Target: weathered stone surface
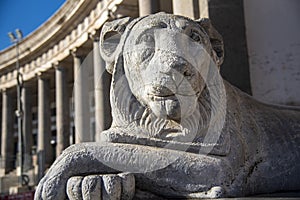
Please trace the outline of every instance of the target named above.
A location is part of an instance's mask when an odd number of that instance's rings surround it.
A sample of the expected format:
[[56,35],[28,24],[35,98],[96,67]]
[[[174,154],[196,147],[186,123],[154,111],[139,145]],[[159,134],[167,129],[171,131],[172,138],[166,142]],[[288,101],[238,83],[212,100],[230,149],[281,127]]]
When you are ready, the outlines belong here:
[[[68,181],[78,176],[99,175],[102,179],[102,191],[98,198],[131,199],[136,188],[135,199],[149,194],[149,198],[209,198],[234,197],[281,191],[300,190],[300,178],[300,112],[299,108],[283,107],[261,103],[222,80],[218,72],[224,58],[222,38],[207,19],[195,21],[184,17],[160,13],[135,19],[125,18],[106,23],[102,30],[100,41],[100,49],[103,57],[107,64],[107,69],[113,76],[111,87],[111,103],[113,119],[112,127],[98,135],[100,143],[84,143],[69,147],[55,162],[41,181],[37,189],[35,199],[64,199],[69,196]],[[85,195],[89,192],[84,185],[90,185],[93,180],[84,179],[83,187]],[[83,190],[72,190],[82,194]]]
[[97,175],[95,175],[85,176],[82,182],[82,192],[83,200],[89,200],[98,199],[101,197],[102,193],[101,194],[102,182],[101,184],[102,179],[101,176]]
[[127,173],[120,173],[122,174],[118,174],[118,175],[121,179],[122,190],[121,197],[122,200],[130,200],[134,197],[135,191],[135,179],[133,174]]
[[102,179],[103,181],[103,185],[102,190],[103,194],[102,199],[105,199],[116,200],[120,199],[121,195],[121,178],[116,175],[103,175]]
[[69,179],[67,183],[67,194],[70,199],[75,200],[82,200],[82,182],[83,177],[78,176],[74,176]]

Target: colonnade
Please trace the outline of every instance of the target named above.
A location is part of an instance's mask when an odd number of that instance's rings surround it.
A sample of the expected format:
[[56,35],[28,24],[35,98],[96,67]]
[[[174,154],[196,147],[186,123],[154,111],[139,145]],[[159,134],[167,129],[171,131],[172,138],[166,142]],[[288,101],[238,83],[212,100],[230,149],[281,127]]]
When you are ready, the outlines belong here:
[[[74,107],[75,143],[87,142],[96,140],[90,132],[90,106],[89,102],[90,90],[89,86],[92,79],[94,84],[95,120],[95,131],[92,132],[98,133],[108,127],[111,121],[110,113],[105,112],[109,104],[109,82],[103,86],[103,81],[110,81],[106,78],[102,78],[99,74],[104,73],[105,67],[105,62],[101,59],[98,46],[99,38],[91,35],[93,45],[91,49],[83,51],[80,48],[71,50],[70,55],[72,62],[65,62],[65,61],[53,63],[52,70],[36,72],[36,79],[25,82],[22,88],[22,95],[23,121],[22,125],[23,133],[23,149],[24,155],[23,160],[23,166],[25,171],[31,168],[36,164],[38,175],[42,176],[46,168],[50,166],[56,156],[60,155],[64,149],[70,145],[70,133],[72,117],[70,108],[71,106],[70,101],[72,94],[74,99]],[[16,142],[14,133],[15,123],[14,105],[16,100],[14,88],[1,89],[2,94],[1,155],[0,175],[4,175],[14,169],[17,162],[16,147]],[[91,78],[88,70],[84,69],[82,62],[88,51],[93,51],[93,58],[92,63],[95,77]],[[36,143],[34,144],[32,117],[33,102],[36,102],[37,111],[37,130]],[[51,110],[50,106],[53,100],[55,101],[55,125],[51,121]],[[53,139],[52,128],[53,124],[56,128],[56,133],[55,150],[51,143]],[[37,163],[33,163],[32,156],[32,145],[36,145],[36,152]],[[70,77],[70,70],[73,71],[73,77]],[[69,80],[73,80],[73,93],[72,90],[72,84]],[[37,95],[32,95],[35,91]]]

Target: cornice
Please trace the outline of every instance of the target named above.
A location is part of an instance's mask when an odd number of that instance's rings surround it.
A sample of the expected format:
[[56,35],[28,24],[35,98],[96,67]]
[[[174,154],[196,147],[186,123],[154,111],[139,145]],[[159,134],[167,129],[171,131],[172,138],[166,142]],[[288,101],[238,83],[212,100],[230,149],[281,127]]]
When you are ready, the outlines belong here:
[[[66,1],[56,13],[44,23],[34,31],[26,37],[19,43],[20,55],[20,59],[21,59],[29,54],[33,52],[36,47],[41,45],[47,38],[53,36],[61,24],[59,26],[59,22],[60,22],[62,17],[67,15],[72,10],[73,10],[76,5],[75,2],[79,2],[77,1]],[[11,46],[6,49],[0,51],[0,66],[1,68],[6,66],[9,65],[9,61],[14,62],[15,58],[15,51],[14,46]]]
[[[95,33],[99,32],[99,30],[106,21],[110,19],[109,12],[124,13],[128,14],[129,9],[131,14],[137,13],[137,8],[134,13],[132,10],[135,5],[133,0],[67,0],[65,4],[47,21],[31,34],[22,41],[20,43],[20,70],[24,76],[25,81],[35,77],[35,72],[42,70],[43,72],[53,68],[53,63],[62,61],[70,55],[70,50],[77,48],[80,49],[92,37],[96,37]],[[15,48],[12,46],[0,52],[0,87],[12,87],[16,84],[15,79],[16,70],[15,69]]]

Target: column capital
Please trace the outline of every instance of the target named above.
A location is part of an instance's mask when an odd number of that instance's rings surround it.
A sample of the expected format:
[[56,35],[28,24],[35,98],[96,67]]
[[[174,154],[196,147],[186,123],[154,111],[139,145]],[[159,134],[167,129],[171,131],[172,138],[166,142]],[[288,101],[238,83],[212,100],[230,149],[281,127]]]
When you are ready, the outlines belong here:
[[52,63],[52,67],[55,71],[58,70],[63,70],[65,67],[62,66],[61,62],[57,61]]
[[43,79],[48,78],[49,74],[47,71],[45,71],[39,70],[35,72],[35,76],[40,79]]
[[32,87],[32,85],[33,83],[29,81],[24,81],[23,84],[23,88],[27,88]]
[[82,48],[75,47],[75,48],[69,50],[70,54],[75,58],[76,57],[82,57],[86,54],[84,54],[86,49]]
[[35,74],[36,77],[40,78],[43,74],[43,72],[41,71],[36,71]]
[[67,69],[69,64],[67,61],[61,60],[63,61],[55,61],[51,63],[51,68],[55,70],[66,69]]
[[2,87],[0,91],[3,93],[7,92],[7,88],[3,87],[3,89]]
[[94,41],[95,42],[99,42],[100,37],[99,36],[100,33],[98,32],[100,31],[94,30],[93,31],[88,33],[90,39]]
[[51,65],[53,66],[51,67],[55,69],[60,68],[60,64],[59,66],[60,62],[58,61],[53,62]]
[[70,54],[74,57],[77,57],[78,55],[78,48],[74,48],[69,50]]
[[2,93],[11,94],[14,92],[15,86],[13,87],[4,87],[0,89],[1,94]]
[[115,6],[113,7],[108,9],[107,11],[107,15],[109,19],[113,20],[117,19],[117,16],[113,13],[117,10],[117,6]]

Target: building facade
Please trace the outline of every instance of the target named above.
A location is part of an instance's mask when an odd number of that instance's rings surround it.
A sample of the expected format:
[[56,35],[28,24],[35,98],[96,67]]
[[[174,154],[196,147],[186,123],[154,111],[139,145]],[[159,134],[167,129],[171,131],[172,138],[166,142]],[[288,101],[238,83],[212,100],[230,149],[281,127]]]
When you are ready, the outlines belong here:
[[[161,11],[183,15],[196,19],[202,17],[210,18],[217,29],[223,35],[225,46],[225,60],[221,70],[223,77],[242,90],[263,101],[291,105],[300,105],[300,91],[297,87],[300,83],[300,43],[299,39],[300,27],[296,25],[300,18],[296,8],[300,6],[298,0],[233,0],[227,1],[219,0],[67,0],[53,16],[27,37],[19,43],[20,54],[19,58],[22,77],[22,91],[21,95],[22,105],[23,159],[23,170],[30,178],[30,184],[35,185],[58,155],[69,145],[82,142],[95,141],[95,134],[110,127],[111,120],[109,98],[110,75],[105,70],[105,64],[100,56],[98,45],[99,35],[104,22],[126,16],[138,17]],[[0,192],[7,192],[9,187],[17,184],[18,168],[18,142],[16,117],[14,113],[17,103],[17,86],[16,53],[15,46],[0,51],[1,127]],[[281,11],[286,20],[281,20],[277,12],[282,7],[288,8],[289,12]],[[279,18],[276,23],[270,23],[273,16]],[[263,12],[262,7],[268,7],[268,13]],[[274,36],[270,30],[276,30]],[[266,20],[257,21],[259,17]]]

